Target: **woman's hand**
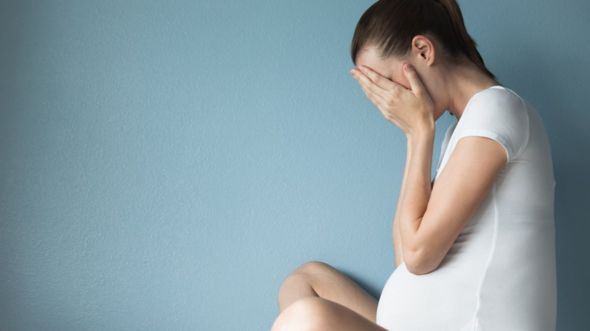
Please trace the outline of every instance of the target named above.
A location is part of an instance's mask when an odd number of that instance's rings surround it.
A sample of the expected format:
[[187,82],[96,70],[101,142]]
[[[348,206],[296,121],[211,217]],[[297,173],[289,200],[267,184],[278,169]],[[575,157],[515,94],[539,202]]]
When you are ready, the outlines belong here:
[[407,89],[403,86],[392,81],[368,67],[360,66],[351,70],[351,73],[357,80],[372,103],[376,105],[386,119],[390,121],[403,130],[406,135],[412,135],[421,130],[434,128],[434,107],[432,99],[415,70],[409,64],[405,64],[403,72],[410,82],[411,89]]

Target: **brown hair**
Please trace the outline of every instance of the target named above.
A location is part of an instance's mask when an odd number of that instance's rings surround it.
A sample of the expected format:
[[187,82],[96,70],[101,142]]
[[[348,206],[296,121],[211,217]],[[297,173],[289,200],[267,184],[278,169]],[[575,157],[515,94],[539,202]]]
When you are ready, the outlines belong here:
[[353,35],[351,50],[352,61],[356,66],[356,57],[362,48],[369,45],[376,45],[379,49],[381,58],[384,59],[392,55],[399,56],[406,56],[410,50],[412,38],[418,34],[432,35],[449,60],[457,63],[463,55],[479,67],[487,75],[496,81],[495,75],[487,69],[481,56],[477,49],[477,44],[466,31],[462,14],[458,4],[456,0],[379,0],[367,9],[360,18]]

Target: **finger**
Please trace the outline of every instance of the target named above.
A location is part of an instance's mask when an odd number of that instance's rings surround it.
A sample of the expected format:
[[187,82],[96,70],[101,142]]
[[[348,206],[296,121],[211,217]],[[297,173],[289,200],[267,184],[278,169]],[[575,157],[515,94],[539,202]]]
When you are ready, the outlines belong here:
[[363,65],[358,66],[362,72],[375,84],[383,89],[387,91],[391,91],[397,89],[406,89],[405,87],[393,81],[377,72],[371,68]]
[[362,87],[366,95],[381,113],[386,119],[391,119],[391,117],[389,113],[383,110],[384,109],[383,105],[385,104],[383,99],[379,96],[375,94],[370,90],[369,90],[364,87]]
[[369,99],[378,107],[383,107],[381,106],[385,104],[385,101],[383,97],[377,94],[367,85],[365,81],[361,81],[361,79],[359,79],[359,83],[364,92]]
[[385,104],[386,97],[390,92],[384,90],[380,87],[374,84],[368,77],[358,70],[357,69],[355,77],[363,89],[372,92],[370,93],[376,97],[381,103]]
[[412,91],[417,95],[423,95],[425,88],[422,81],[419,76],[414,67],[407,63],[403,65],[405,66],[403,71],[410,84]]
[[359,79],[362,74],[358,74],[359,70],[355,70],[354,76],[358,81],[365,94],[369,99],[378,109],[385,118],[389,120],[393,120],[392,115],[387,112],[383,110],[387,104],[387,100],[380,95],[374,92],[375,91],[369,87],[375,84],[367,83],[367,80]]
[[[359,83],[365,94],[369,99],[376,107],[386,119],[391,121],[395,121],[394,117],[388,112],[383,109],[387,109],[386,105],[388,104],[386,99],[379,95],[375,93],[370,89],[363,83],[359,81]],[[398,122],[394,122],[395,124],[399,126]]]

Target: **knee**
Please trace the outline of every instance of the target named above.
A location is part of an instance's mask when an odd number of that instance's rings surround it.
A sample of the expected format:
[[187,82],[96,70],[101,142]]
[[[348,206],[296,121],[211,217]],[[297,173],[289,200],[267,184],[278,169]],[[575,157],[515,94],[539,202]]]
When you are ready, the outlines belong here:
[[302,273],[315,274],[329,271],[334,270],[334,267],[325,262],[316,260],[312,260],[304,263],[299,266],[295,269],[293,273],[302,272]]
[[326,319],[327,321],[328,310],[324,301],[324,299],[317,297],[306,297],[293,303],[284,310],[274,321],[271,331],[322,331],[327,330]]
[[279,298],[282,293],[288,290],[293,287],[297,287],[305,283],[311,283],[311,275],[320,273],[328,271],[332,267],[326,263],[319,261],[313,261],[306,262],[299,266],[289,274],[285,278],[282,282],[279,288]]
[[284,278],[281,284],[280,288],[283,289],[290,286],[291,285],[295,285],[301,282],[305,282],[309,280],[308,274],[304,272],[295,270],[296,271],[293,271]]

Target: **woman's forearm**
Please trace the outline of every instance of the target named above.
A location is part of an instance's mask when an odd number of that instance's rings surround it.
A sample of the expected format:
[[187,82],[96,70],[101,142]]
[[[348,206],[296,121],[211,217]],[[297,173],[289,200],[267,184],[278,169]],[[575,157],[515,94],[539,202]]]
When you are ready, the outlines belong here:
[[404,187],[408,173],[408,163],[409,159],[406,157],[406,162],[404,166],[404,172],[396,209],[392,229],[393,227],[393,233],[394,249],[396,260],[396,268],[402,263],[404,262],[403,253],[403,244],[401,235],[400,230],[400,223],[399,219],[400,213],[400,207],[403,195],[405,191]]
[[419,244],[415,240],[422,218],[425,213],[432,190],[431,174],[434,133],[433,129],[426,128],[413,136],[407,136],[407,152],[406,165],[403,182],[401,188],[396,218],[399,223],[399,240],[402,244],[402,252],[408,263],[408,258],[415,256],[419,249]]

